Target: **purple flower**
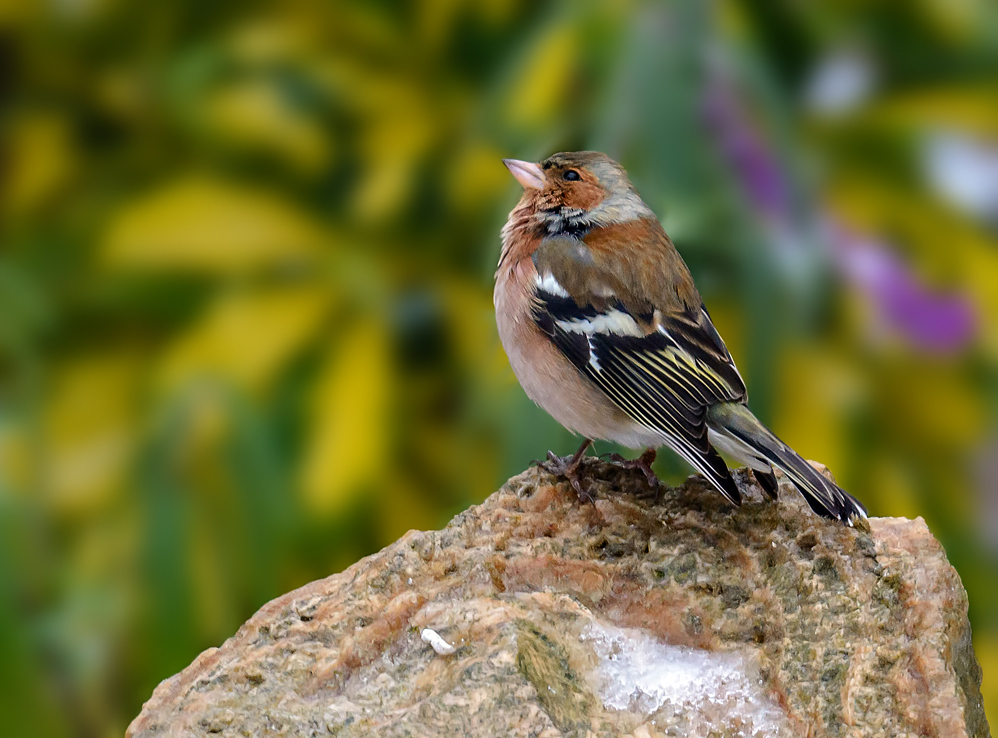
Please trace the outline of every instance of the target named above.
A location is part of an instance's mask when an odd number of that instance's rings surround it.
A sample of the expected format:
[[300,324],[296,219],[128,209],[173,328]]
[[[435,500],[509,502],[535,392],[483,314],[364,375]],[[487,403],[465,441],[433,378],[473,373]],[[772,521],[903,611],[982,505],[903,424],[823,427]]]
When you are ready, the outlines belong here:
[[875,305],[882,320],[903,335],[913,344],[930,351],[940,353],[951,353],[965,347],[972,339],[976,329],[976,316],[969,298],[963,294],[937,292],[927,286],[900,257],[880,242],[851,235],[833,224],[829,224],[827,229],[833,257],[840,271],[848,282],[862,292]]
[[790,207],[787,184],[780,165],[761,134],[751,125],[732,90],[722,82],[717,82],[708,88],[703,101],[702,109],[705,124],[714,136],[722,155],[733,171],[750,201],[757,211],[767,217],[776,218],[785,217]]
[[[928,351],[946,353],[961,349],[972,340],[976,327],[976,315],[966,295],[935,292],[924,284],[904,260],[884,244],[848,234],[833,223],[826,223],[824,244],[847,284],[861,292],[873,303],[880,321],[903,335],[911,344]],[[759,128],[753,125],[731,85],[716,76],[705,95],[702,107],[705,123],[715,138],[722,154],[749,201],[773,234],[783,234],[780,244],[807,244],[811,240],[805,237],[808,227],[793,216],[788,177]]]

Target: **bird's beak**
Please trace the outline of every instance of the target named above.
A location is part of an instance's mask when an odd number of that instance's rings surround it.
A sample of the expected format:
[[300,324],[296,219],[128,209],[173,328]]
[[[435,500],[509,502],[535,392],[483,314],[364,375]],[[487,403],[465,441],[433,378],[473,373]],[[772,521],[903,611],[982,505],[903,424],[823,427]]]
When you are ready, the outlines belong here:
[[514,159],[503,159],[503,162],[519,183],[526,189],[532,188],[537,189],[541,189],[546,185],[547,181],[542,169],[538,164]]

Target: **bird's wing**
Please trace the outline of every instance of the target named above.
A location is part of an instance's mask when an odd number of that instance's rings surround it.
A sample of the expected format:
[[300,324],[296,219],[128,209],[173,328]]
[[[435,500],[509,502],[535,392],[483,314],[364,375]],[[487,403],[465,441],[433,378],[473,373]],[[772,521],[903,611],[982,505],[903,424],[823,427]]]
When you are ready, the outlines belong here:
[[577,275],[558,273],[569,267],[564,260],[542,258],[535,286],[533,317],[538,326],[573,364],[632,419],[662,436],[664,440],[735,503],[741,498],[722,459],[707,441],[706,409],[718,403],[746,401],[746,387],[702,303],[695,314],[687,310],[665,313],[651,305],[628,305],[614,294],[612,279],[601,282],[597,271],[586,276],[587,292],[569,294],[562,281],[578,280]]

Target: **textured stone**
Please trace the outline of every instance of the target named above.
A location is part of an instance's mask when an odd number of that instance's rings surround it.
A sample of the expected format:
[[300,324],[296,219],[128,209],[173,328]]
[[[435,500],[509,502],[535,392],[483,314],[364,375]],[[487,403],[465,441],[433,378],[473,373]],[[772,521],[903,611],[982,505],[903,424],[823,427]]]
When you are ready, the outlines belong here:
[[767,502],[746,471],[735,474],[746,501],[735,511],[698,476],[663,494],[659,502],[645,498],[643,477],[591,459],[587,464],[599,495],[595,504],[579,504],[567,485],[534,468],[514,478],[482,504],[460,514],[442,531],[411,533],[339,574],[303,587],[267,604],[221,647],[204,652],[186,670],[161,683],[128,730],[129,736],[262,735],[411,736],[829,736],[924,736],[982,738],[989,735],[980,698],[980,671],[971,646],[965,591],[923,520],[872,519],[869,535],[814,516],[785,484],[778,504]]

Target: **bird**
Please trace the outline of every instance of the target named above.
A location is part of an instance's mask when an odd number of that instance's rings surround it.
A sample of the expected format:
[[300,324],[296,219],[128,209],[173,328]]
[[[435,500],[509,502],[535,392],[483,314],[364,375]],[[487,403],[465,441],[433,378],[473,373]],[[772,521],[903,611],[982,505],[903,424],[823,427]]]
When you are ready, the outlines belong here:
[[737,507],[742,497],[719,450],[749,467],[766,494],[775,501],[779,485],[773,469],[781,470],[817,514],[869,531],[865,506],[814,468],[758,420],[749,408],[747,387],[709,315],[688,268],[651,208],[643,201],[622,166],[600,151],[559,152],[538,163],[507,158],[502,161],[524,190],[501,231],[502,245],[495,277],[494,303],[498,332],[513,371],[528,397],[566,428],[584,439],[575,455],[560,457],[549,451],[542,466],[568,479],[581,499],[591,500],[582,475],[583,459],[594,439],[610,440],[629,448],[646,449],[635,461],[612,454],[614,462],[640,469],[655,488],[659,482],[651,467],[660,446],[670,447]]

